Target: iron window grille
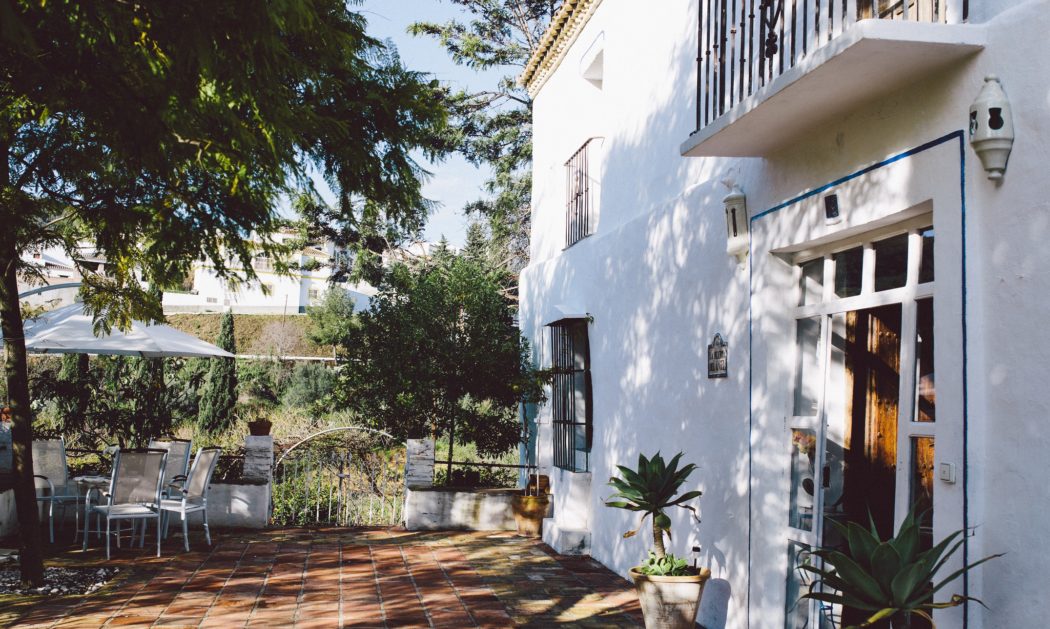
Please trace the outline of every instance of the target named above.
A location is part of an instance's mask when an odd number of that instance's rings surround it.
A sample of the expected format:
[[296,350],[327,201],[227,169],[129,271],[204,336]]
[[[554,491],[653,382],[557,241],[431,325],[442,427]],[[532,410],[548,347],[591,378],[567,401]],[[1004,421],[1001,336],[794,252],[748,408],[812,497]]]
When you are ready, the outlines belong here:
[[587,321],[582,319],[574,319],[552,324],[552,373],[553,450],[555,466],[571,471],[588,471],[593,431],[590,363]]
[[566,247],[570,247],[578,241],[591,234],[592,224],[592,205],[588,154],[591,140],[587,140],[573,155],[566,163],[566,189],[567,193],[566,208]]

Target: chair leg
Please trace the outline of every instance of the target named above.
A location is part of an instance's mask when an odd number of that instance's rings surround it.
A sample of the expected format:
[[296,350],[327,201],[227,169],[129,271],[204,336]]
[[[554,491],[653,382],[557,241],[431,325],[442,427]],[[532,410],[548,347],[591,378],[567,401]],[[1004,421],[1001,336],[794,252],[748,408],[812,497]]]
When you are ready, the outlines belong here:
[[206,540],[209,547],[213,544],[210,538],[210,532],[207,517],[207,511],[206,506],[202,511],[203,521],[203,525],[206,537]]
[[[161,513],[158,513],[157,518],[157,558],[161,557],[161,537],[162,531],[161,518]],[[144,523],[144,530],[145,528],[145,521]]]
[[186,511],[182,511],[182,524],[184,544],[184,548],[185,552],[189,552],[190,549],[188,539],[188,523]]
[[[111,524],[111,520],[107,515],[106,524],[106,557],[108,561],[110,558],[110,540]],[[119,520],[118,522],[118,549],[119,547]]]
[[141,521],[141,534],[139,540],[140,540],[139,545],[140,548],[144,548],[144,544],[145,536],[147,529],[147,519],[143,518]]
[[90,513],[87,508],[87,506],[85,503],[85,528],[83,540],[82,551],[86,551],[88,543],[89,537],[89,531]]
[[54,502],[53,500],[49,502],[48,517],[49,523],[49,527],[50,543],[54,544]]

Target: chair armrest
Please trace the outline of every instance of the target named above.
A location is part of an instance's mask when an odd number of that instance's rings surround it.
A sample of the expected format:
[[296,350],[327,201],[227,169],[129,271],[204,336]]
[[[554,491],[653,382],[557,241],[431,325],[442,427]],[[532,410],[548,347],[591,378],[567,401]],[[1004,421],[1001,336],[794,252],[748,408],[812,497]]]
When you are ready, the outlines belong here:
[[35,479],[41,479],[46,482],[51,496],[55,494],[53,482],[46,476],[42,475],[34,474],[33,477]]

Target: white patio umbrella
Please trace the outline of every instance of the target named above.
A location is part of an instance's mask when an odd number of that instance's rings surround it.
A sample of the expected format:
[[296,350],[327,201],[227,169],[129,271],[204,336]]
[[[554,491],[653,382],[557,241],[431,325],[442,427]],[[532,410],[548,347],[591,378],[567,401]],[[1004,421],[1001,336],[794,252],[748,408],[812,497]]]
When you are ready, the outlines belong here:
[[114,327],[110,335],[94,336],[92,317],[84,311],[83,303],[77,303],[45,313],[34,319],[26,321],[24,325],[26,350],[31,353],[54,354],[69,353],[103,355],[124,355],[148,358],[167,357],[217,357],[234,358],[234,355],[212,344],[163,324],[150,325],[140,321],[133,321],[130,331],[124,332]]

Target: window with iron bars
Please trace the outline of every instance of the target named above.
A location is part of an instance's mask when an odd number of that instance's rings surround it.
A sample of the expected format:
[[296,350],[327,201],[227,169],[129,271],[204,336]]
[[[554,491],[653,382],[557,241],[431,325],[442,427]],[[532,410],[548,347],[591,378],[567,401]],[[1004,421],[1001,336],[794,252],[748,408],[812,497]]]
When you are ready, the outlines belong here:
[[553,449],[555,466],[572,471],[588,471],[592,439],[592,409],[590,364],[587,319],[572,319],[552,325],[552,369],[553,375],[551,400],[553,415]]
[[566,210],[566,247],[571,246],[590,234],[593,226],[592,207],[588,153],[591,140],[583,144],[566,163],[566,189],[567,193]]

